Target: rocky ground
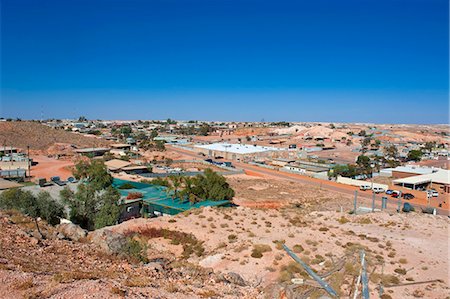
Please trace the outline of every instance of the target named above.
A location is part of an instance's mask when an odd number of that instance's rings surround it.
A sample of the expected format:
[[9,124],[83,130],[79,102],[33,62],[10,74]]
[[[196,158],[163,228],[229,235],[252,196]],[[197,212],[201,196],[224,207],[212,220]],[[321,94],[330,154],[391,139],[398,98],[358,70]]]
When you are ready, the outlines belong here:
[[[327,275],[327,280],[344,298],[353,294],[355,281],[359,273],[359,250],[364,249],[367,255],[370,295],[377,298],[380,286],[384,288],[384,298],[445,298],[448,293],[448,272],[449,268],[448,251],[448,219],[420,214],[400,214],[378,213],[354,216],[347,213],[331,211],[303,213],[292,207],[275,210],[252,209],[241,207],[233,209],[220,209],[206,208],[173,217],[164,217],[153,219],[136,219],[112,228],[114,232],[123,233],[132,231],[140,235],[147,235],[149,230],[160,228],[192,234],[204,249],[197,255],[191,255],[188,260],[192,263],[221,272],[236,272],[250,285],[263,287],[266,297],[277,298],[282,293],[290,293],[291,278],[304,278],[307,284],[296,289],[297,297],[301,294],[315,298],[326,293],[316,288],[312,280],[286,253],[280,245],[284,243],[296,252],[306,262],[322,276]],[[180,256],[183,252],[183,245],[175,245],[171,238],[146,239],[149,247]]]
[[[287,255],[282,246],[286,245],[328,282],[342,298],[353,297],[356,281],[360,271],[360,251],[365,250],[371,298],[379,298],[380,288],[384,290],[383,299],[396,298],[449,298],[449,219],[420,213],[400,214],[386,211],[360,215],[348,214],[352,207],[352,197],[315,187],[279,180],[236,175],[226,178],[236,192],[235,202],[241,206],[230,208],[207,208],[197,209],[171,217],[167,216],[150,219],[137,219],[89,233],[67,223],[55,228],[38,222],[46,239],[41,238],[33,221],[16,213],[0,211],[0,293],[2,298],[113,298],[117,297],[148,298],[317,298],[326,294],[306,272]],[[144,250],[138,255],[136,244]]]
[[56,154],[60,155],[73,154],[72,152],[74,147],[80,148],[93,146],[98,147],[109,145],[109,141],[95,137],[87,137],[80,134],[70,132],[60,129],[55,129],[36,122],[22,121],[19,122],[15,121],[13,122],[0,122],[0,139],[5,145],[17,147],[26,150],[27,146],[30,146],[30,150],[34,153],[47,155],[48,154],[54,155]]
[[248,207],[259,208],[278,208],[293,205],[300,207],[299,211],[306,213],[315,210],[340,210],[341,208],[350,208],[353,202],[352,196],[341,193],[334,193],[324,189],[319,186],[313,186],[275,178],[259,178],[247,175],[232,175],[227,177],[227,181],[236,192],[234,200],[237,204]]
[[[91,236],[85,237],[76,234],[76,230],[62,234],[57,229],[40,222],[40,227],[46,239],[42,239],[37,232],[33,221],[16,213],[0,212],[0,298],[120,298],[124,297],[137,298],[206,298],[210,297],[231,298],[258,298],[258,290],[250,286],[239,286],[239,277],[226,273],[220,276],[209,270],[191,264],[184,260],[177,260],[172,255],[149,249],[147,252],[149,260],[145,264],[130,260],[128,256],[119,255],[113,252],[101,250],[105,241],[99,236],[94,236],[91,243]],[[110,245],[121,243],[123,239],[117,236],[113,238],[106,238]],[[79,241],[67,240],[68,236]]]

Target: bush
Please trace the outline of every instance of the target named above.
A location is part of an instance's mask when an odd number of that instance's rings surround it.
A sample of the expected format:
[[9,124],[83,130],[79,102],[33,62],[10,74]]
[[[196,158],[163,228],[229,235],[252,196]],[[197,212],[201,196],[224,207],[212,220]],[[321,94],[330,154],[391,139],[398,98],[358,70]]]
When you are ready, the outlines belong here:
[[293,251],[296,253],[300,253],[304,251],[304,249],[301,245],[297,244],[293,246]]
[[258,244],[254,245],[251,255],[251,257],[256,258],[261,258],[263,255],[263,253],[272,251],[272,249],[269,245],[265,244]]
[[125,183],[121,185],[117,188],[120,189],[124,190],[129,189],[133,189],[135,188],[134,185],[133,185],[130,183]]
[[122,247],[121,251],[121,255],[131,259],[133,261],[148,263],[148,259],[145,254],[145,247],[141,245],[141,243],[131,237],[128,237],[125,246]]
[[171,186],[170,185],[168,181],[169,180],[167,180],[163,178],[158,178],[160,177],[156,178],[150,181],[151,184],[156,185],[167,187]]
[[52,225],[60,224],[60,218],[65,217],[64,207],[53,199],[48,192],[40,192],[36,198],[30,191],[24,191],[15,188],[3,192],[0,196],[0,208],[5,209],[12,209],[34,218],[40,217]]

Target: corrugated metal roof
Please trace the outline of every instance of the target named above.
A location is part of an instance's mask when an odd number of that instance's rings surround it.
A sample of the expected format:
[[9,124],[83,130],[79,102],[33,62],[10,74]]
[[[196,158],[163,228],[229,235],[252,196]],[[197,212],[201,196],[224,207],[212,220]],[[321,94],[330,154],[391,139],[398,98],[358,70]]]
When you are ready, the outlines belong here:
[[196,147],[211,150],[226,152],[240,154],[247,154],[264,152],[271,151],[277,151],[281,149],[273,147],[257,146],[242,144],[237,144],[217,143],[213,143],[215,144],[201,145],[194,146]]
[[448,170],[439,169],[439,170],[433,173],[414,176],[395,180],[394,179],[393,183],[398,184],[421,184],[430,182],[444,184],[450,184],[450,171]]

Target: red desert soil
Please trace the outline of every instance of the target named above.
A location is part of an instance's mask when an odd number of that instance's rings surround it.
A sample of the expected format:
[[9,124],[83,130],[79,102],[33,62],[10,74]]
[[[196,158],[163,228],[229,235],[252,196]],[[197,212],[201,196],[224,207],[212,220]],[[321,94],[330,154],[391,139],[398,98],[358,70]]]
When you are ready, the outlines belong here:
[[32,176],[36,178],[44,178],[49,179],[53,176],[58,176],[64,180],[73,175],[70,169],[74,164],[72,161],[64,160],[59,160],[45,156],[40,156],[33,156],[33,161],[38,162],[38,164],[32,167],[31,172]]

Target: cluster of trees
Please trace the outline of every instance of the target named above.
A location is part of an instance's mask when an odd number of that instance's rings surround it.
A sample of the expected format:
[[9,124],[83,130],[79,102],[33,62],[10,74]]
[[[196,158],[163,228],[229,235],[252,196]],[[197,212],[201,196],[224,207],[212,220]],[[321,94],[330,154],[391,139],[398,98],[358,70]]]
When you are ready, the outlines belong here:
[[88,230],[92,230],[107,226],[116,224],[121,211],[119,204],[120,194],[112,185],[113,179],[107,171],[105,164],[99,160],[92,160],[90,161],[81,161],[76,164],[74,172],[74,176],[78,179],[86,182],[86,184],[80,184],[75,192],[68,187],[64,188],[60,194],[62,201],[70,207],[69,219],[73,222]]
[[37,218],[39,217],[52,225],[60,224],[60,218],[64,218],[65,216],[64,206],[53,199],[49,193],[45,191],[40,192],[37,196],[33,195],[30,191],[24,191],[18,188],[14,188],[4,191],[0,196],[0,208],[7,210],[16,210],[27,216],[34,218],[37,230],[41,235],[43,237],[38,225]]
[[165,142],[162,140],[144,140],[139,144],[140,148],[145,149],[143,150],[160,151],[164,151],[166,150],[165,146]]
[[192,204],[205,200],[230,200],[234,197],[235,193],[233,189],[229,185],[224,177],[210,169],[206,169],[203,174],[200,174],[194,177],[175,176],[171,176],[166,179],[159,178],[152,180],[151,184],[156,184],[167,187],[172,196],[173,199],[178,198],[188,200]]
[[[332,168],[329,173],[329,177],[335,177],[339,176],[348,177],[353,177],[359,175],[365,174],[367,175],[371,174],[373,170],[379,170],[380,162],[379,160],[372,161],[369,157],[364,155],[361,155],[357,157],[356,164],[341,165],[337,165]],[[372,165],[375,167],[372,169]]]

